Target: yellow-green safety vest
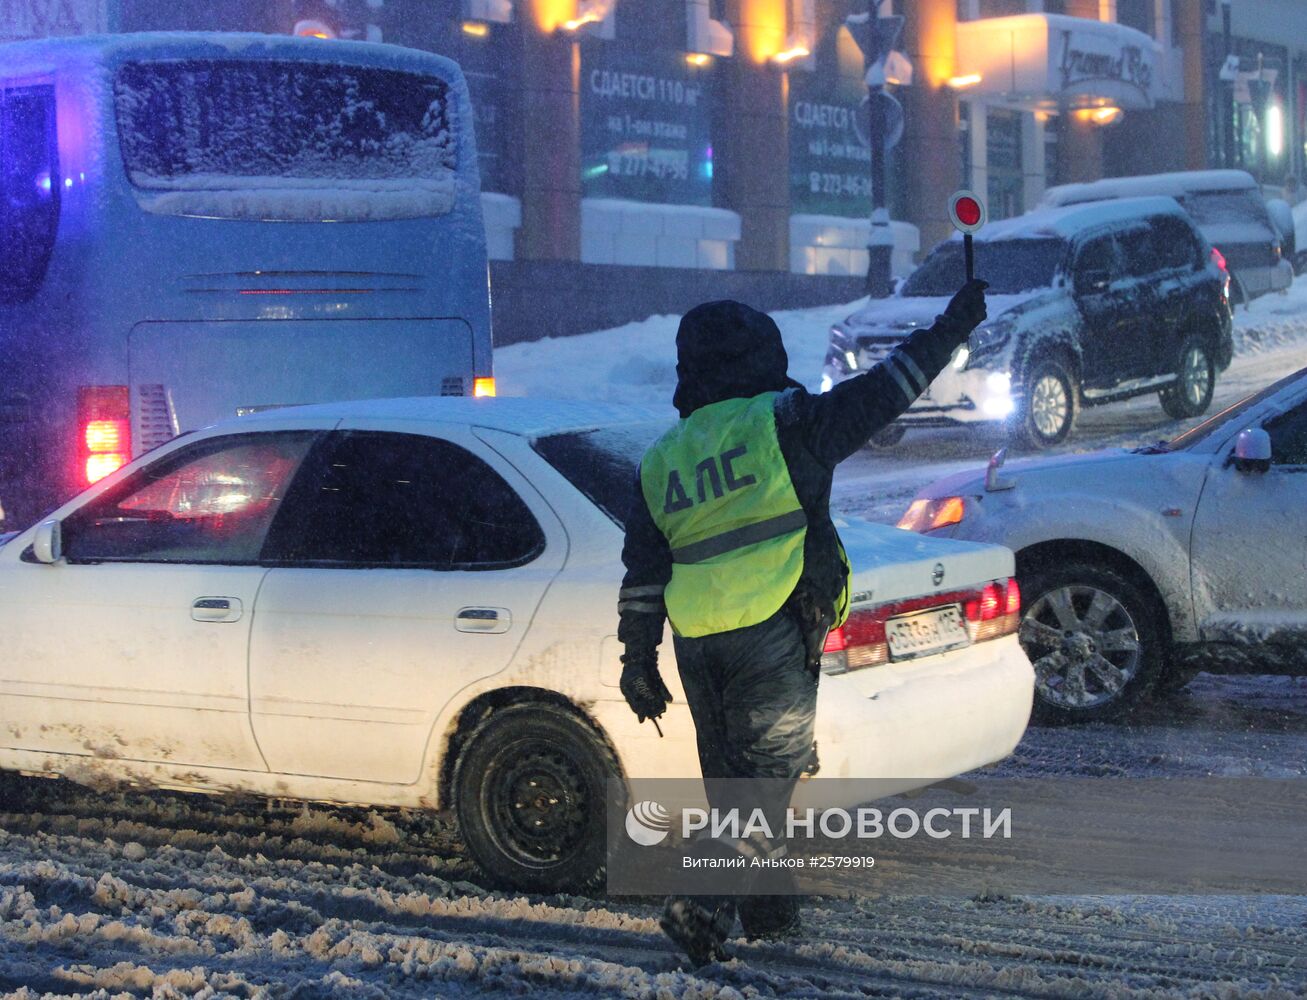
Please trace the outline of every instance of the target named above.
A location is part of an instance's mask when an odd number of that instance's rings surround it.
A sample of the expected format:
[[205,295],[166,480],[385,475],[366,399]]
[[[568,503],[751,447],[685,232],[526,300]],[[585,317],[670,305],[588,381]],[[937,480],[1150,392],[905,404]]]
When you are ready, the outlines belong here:
[[664,594],[668,617],[677,635],[696,638],[760,623],[777,612],[793,592],[803,571],[807,518],[799,502],[778,441],[774,412],[776,391],[744,399],[731,399],[702,407],[670,429],[646,453],[641,464],[641,490],[653,519],[671,547],[673,570]]

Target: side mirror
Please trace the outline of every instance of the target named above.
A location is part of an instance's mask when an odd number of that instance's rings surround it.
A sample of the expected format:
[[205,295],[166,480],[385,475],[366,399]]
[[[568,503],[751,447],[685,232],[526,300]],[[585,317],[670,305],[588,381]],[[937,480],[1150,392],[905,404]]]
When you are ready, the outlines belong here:
[[1247,428],[1240,433],[1236,441],[1233,459],[1236,470],[1245,473],[1264,473],[1270,469],[1272,454],[1270,436],[1262,427]]
[[61,522],[57,519],[49,519],[39,524],[32,542],[33,555],[36,561],[43,564],[52,564],[58,562],[62,555],[62,541]]
[[1075,283],[1075,291],[1080,294],[1091,294],[1105,290],[1110,285],[1110,272],[1105,269],[1092,269],[1078,273]]

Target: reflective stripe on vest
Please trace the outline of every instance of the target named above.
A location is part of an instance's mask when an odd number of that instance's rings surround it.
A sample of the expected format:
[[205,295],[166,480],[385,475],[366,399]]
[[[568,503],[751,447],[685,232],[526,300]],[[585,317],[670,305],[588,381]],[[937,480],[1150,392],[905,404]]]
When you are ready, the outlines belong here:
[[801,510],[786,513],[672,550],[673,563],[698,563],[748,545],[772,539],[800,529],[806,529],[807,523],[806,514]]
[[647,452],[641,464],[641,489],[655,524],[669,542],[673,557],[672,577],[663,594],[668,616],[677,635],[696,638],[763,622],[781,608],[802,576],[807,520],[796,495],[777,437],[774,412],[776,392],[745,399],[730,399],[699,409],[672,428]]

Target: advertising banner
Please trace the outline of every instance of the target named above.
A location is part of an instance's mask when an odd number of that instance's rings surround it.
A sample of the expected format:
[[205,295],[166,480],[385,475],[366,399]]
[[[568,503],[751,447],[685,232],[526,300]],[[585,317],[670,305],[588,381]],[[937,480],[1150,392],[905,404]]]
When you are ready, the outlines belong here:
[[582,44],[580,99],[582,143],[582,196],[616,198],[668,204],[710,205],[712,200],[712,156],[709,121],[711,69],[687,64],[683,53],[671,51],[641,51],[599,41]]
[[792,71],[790,77],[788,109],[792,213],[866,217],[870,214],[870,150],[868,92],[860,77],[840,72],[835,34],[838,24],[817,51],[815,72]]

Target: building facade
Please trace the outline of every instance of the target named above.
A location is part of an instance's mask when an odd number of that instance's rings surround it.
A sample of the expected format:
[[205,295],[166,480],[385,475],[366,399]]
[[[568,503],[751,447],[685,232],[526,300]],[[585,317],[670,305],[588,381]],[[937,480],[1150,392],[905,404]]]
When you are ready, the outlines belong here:
[[[769,309],[858,296],[867,267],[873,139],[863,52],[847,18],[868,13],[869,0],[229,0],[0,0],[0,18],[30,33],[77,31],[59,12],[77,10],[81,22],[124,31],[155,29],[287,31],[379,40],[447,54],[464,66],[474,105],[500,342],[616,324],[655,312],[676,312],[705,297],[737,296]],[[949,232],[945,205],[952,190],[967,186],[984,196],[995,219],[1035,207],[1048,185],[1100,177],[1224,165],[1242,166],[1276,185],[1302,167],[1307,127],[1307,1],[1232,0],[1228,34],[1221,0],[881,0],[879,14],[904,20],[896,54],[886,63],[890,138],[885,174],[898,274]]]

